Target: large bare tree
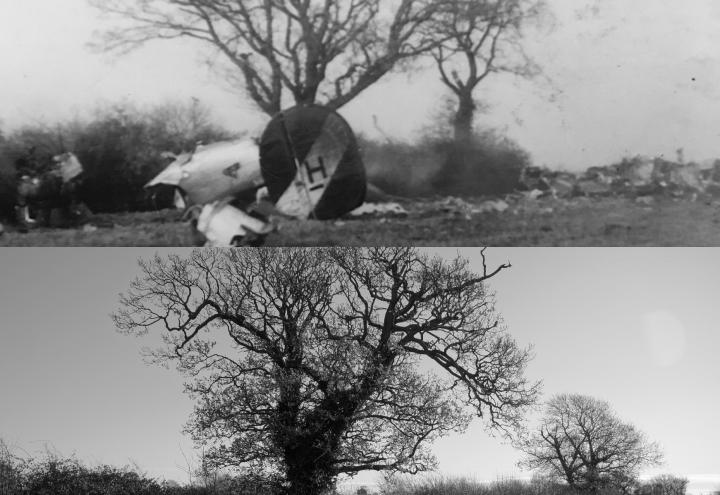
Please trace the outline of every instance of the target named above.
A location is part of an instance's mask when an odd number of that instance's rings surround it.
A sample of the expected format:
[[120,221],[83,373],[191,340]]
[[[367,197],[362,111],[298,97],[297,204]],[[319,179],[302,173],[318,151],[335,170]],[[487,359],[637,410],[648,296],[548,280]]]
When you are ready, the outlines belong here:
[[526,455],[524,463],[528,468],[540,470],[557,479],[565,482],[577,491],[595,493],[604,486],[614,486],[622,489],[633,484],[642,468],[656,465],[661,462],[662,455],[657,444],[648,441],[643,433],[630,424],[619,419],[606,402],[578,394],[564,394],[555,396],[547,402],[545,414],[538,429],[532,434],[522,439],[518,444]]
[[539,18],[544,9],[543,0],[443,0],[439,13],[434,19],[433,28],[438,43],[432,52],[442,81],[452,92],[458,100],[453,121],[455,140],[460,143],[467,142],[472,134],[474,117],[478,107],[474,93],[478,85],[493,73],[505,72],[525,77],[531,77],[539,73],[539,68],[527,55],[522,45],[523,35],[522,28],[528,21]]
[[428,447],[432,440],[451,431],[462,431],[474,415],[486,418],[488,426],[511,432],[517,425],[525,408],[535,402],[538,386],[523,377],[530,350],[519,348],[503,329],[485,283],[510,265],[475,273],[468,270],[467,261],[431,258],[411,248],[335,249],[196,250],[188,257],[170,256],[142,262],[143,275],[133,282],[114,318],[119,329],[139,335],[149,330],[162,331],[166,346],[151,354],[159,363],[173,362],[191,378],[186,388],[198,401],[188,429],[216,466],[234,466],[276,481],[289,495],[317,494],[333,486],[337,476],[365,470],[415,472],[430,469],[435,461]]
[[438,0],[121,0],[88,0],[97,8],[122,20],[120,27],[105,31],[94,45],[105,50],[122,50],[134,48],[154,39],[192,38],[212,46],[230,66],[231,81],[241,80],[250,98],[266,113],[272,115],[282,109],[286,89],[296,103],[312,103],[318,101],[337,109],[347,103],[386,74],[399,62],[419,55],[433,46],[437,40],[424,28],[437,9]]

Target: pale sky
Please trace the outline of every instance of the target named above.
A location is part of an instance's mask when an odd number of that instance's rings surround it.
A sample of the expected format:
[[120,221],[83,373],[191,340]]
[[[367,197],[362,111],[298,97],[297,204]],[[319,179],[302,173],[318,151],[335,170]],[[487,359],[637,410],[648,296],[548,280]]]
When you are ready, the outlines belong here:
[[[490,267],[509,260],[514,266],[493,280],[499,309],[510,332],[521,345],[533,344],[536,356],[527,369],[529,378],[544,381],[543,398],[562,392],[587,394],[608,401],[621,418],[634,424],[662,446],[667,464],[651,473],[666,472],[691,477],[693,490],[720,489],[720,466],[718,462],[720,395],[719,333],[720,249],[688,249],[492,248],[488,252]],[[154,249],[4,249],[0,258],[0,398],[0,436],[19,453],[41,454],[46,446],[67,456],[75,453],[83,462],[125,465],[133,461],[150,475],[186,482],[184,455],[192,456],[192,443],[180,433],[193,404],[182,392],[182,379],[176,371],[144,364],[139,350],[156,342],[155,337],[133,338],[116,333],[108,315],[117,308],[118,296],[138,272],[137,258],[152,256]],[[486,434],[479,420],[464,434],[441,439],[433,446],[442,475],[461,475],[483,480],[529,475],[516,468],[519,452]],[[459,249],[479,270],[477,249]],[[458,250],[442,249],[440,254],[453,257]],[[370,474],[358,478],[366,482],[376,478]]]
[[[574,170],[611,163],[627,155],[643,154],[675,157],[675,150],[683,147],[685,159],[701,161],[720,156],[720,126],[716,117],[720,112],[720,59],[716,48],[720,43],[720,4],[713,0],[690,0],[681,4],[672,0],[546,0],[555,18],[555,28],[528,31],[527,47],[552,81],[552,87],[542,81],[519,81],[507,76],[497,76],[480,85],[477,96],[490,104],[489,112],[478,117],[478,123],[503,130],[532,154],[535,164]],[[147,104],[197,97],[215,110],[219,122],[232,130],[258,132],[267,120],[238,92],[228,92],[226,85],[203,65],[205,48],[188,41],[157,41],[127,56],[112,57],[91,52],[86,46],[94,30],[112,26],[112,20],[103,19],[83,0],[0,0],[1,124],[5,130],[27,123],[51,122],[85,114],[100,102],[128,101]],[[341,110],[355,129],[376,137],[373,114],[386,134],[409,140],[431,123],[446,92],[432,67],[408,75],[391,74]]]

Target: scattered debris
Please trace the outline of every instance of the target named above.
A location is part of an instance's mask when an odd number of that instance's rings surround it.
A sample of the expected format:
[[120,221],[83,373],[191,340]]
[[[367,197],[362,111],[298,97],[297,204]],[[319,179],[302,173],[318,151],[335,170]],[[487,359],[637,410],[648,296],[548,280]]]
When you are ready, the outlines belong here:
[[483,202],[472,210],[475,213],[497,212],[502,213],[510,207],[506,201],[502,200],[488,200]]
[[526,192],[523,193],[523,196],[528,199],[533,200],[537,199],[545,194],[542,191],[538,189],[533,189],[533,190]]
[[595,180],[587,178],[582,178],[576,182],[575,186],[574,193],[579,195],[594,196],[606,196],[610,195],[612,190],[611,185],[603,180]]
[[396,202],[388,202],[384,203],[365,203],[348,214],[355,217],[366,216],[374,216],[393,215],[404,216],[408,215],[408,211],[403,206]]
[[461,198],[450,196],[437,203],[438,210],[457,216],[463,216],[467,219],[471,218],[474,211],[474,205]]
[[628,183],[631,187],[639,187],[648,185],[652,180],[655,167],[654,161],[646,157],[638,156],[628,160],[624,160],[618,167],[618,171],[620,178]]
[[[516,215],[529,212],[534,214],[551,216],[568,208],[582,207],[593,203],[597,198],[624,199],[642,207],[651,209],[661,200],[704,201],[710,203],[716,198],[720,198],[720,159],[701,167],[695,163],[678,163],[659,158],[637,156],[612,165],[591,167],[582,172],[555,171],[541,167],[528,167],[522,172],[519,185],[515,192],[499,197],[465,198],[451,196],[410,203],[381,201],[364,204],[349,214],[354,217],[371,217],[383,220],[397,215],[419,217],[442,215],[471,220],[486,214],[508,213]],[[608,226],[609,231],[626,230],[624,225],[612,224]]]
[[566,171],[558,171],[537,167],[527,167],[521,175],[518,190],[522,192],[536,190],[556,198],[568,198],[580,196],[598,197],[596,196],[627,197],[667,195],[673,197],[682,197],[704,192],[709,189],[714,196],[720,189],[720,160],[716,160],[709,166],[704,168],[695,162],[683,163],[669,161],[663,158],[652,158],[644,156],[636,156],[612,165],[591,167],[577,175]]
[[655,202],[655,198],[652,196],[640,196],[636,198],[635,202],[642,205],[649,206],[653,205]]

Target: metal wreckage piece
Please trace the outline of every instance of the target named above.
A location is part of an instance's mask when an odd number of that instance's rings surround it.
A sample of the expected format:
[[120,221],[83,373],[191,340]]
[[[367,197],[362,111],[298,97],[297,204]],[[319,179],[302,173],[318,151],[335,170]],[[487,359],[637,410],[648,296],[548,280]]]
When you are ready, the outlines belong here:
[[241,245],[258,246],[262,244],[264,237],[275,230],[275,226],[263,218],[259,218],[229,204],[229,200],[223,200],[204,205],[200,210],[194,225],[197,230],[205,236],[207,246],[237,246]]
[[245,139],[198,146],[194,152],[180,155],[145,187],[163,184],[174,186],[176,207],[185,209],[193,227],[211,246],[258,245],[276,228],[269,218],[273,215],[305,219],[333,219],[350,212],[364,202],[366,191],[366,174],[355,136],[348,123],[334,111],[318,105],[301,105],[282,112],[271,119],[258,143]]
[[258,146],[250,140],[237,140],[220,142],[207,145],[198,145],[193,153],[186,153],[176,156],[175,160],[144,187],[149,188],[161,184],[176,186],[176,205],[183,209],[187,206],[204,204],[234,196],[248,190],[260,187],[263,183],[259,165]]

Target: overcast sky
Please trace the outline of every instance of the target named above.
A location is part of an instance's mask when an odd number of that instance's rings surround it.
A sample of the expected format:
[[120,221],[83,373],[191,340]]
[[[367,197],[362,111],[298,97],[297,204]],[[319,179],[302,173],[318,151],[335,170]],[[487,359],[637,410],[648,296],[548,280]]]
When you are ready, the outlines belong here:
[[[716,53],[720,40],[720,3],[713,0],[689,0],[680,6],[673,0],[546,0],[555,18],[554,29],[529,30],[526,45],[552,81],[552,86],[539,81],[527,82],[499,75],[480,85],[477,96],[490,105],[488,112],[477,119],[480,124],[501,129],[531,153],[535,163],[578,170],[619,160],[622,156],[638,154],[674,156],[681,146],[686,159],[703,160],[720,156],[720,130],[716,116],[720,113],[720,56]],[[266,121],[242,95],[240,87],[234,94],[202,63],[207,52],[191,42],[155,42],[122,58],[92,53],[86,46],[94,31],[111,26],[114,21],[102,18],[83,0],[0,0],[0,51],[2,86],[0,93],[0,120],[5,130],[27,123],[50,122],[85,114],[99,102],[128,101],[143,104],[197,98],[214,108],[219,122],[234,130],[258,131]],[[342,109],[355,129],[376,136],[373,115],[385,133],[401,138],[411,138],[432,121],[446,93],[433,68],[410,75],[392,74]]]
[[[514,266],[493,280],[499,308],[511,333],[521,345],[534,344],[536,356],[527,369],[530,378],[544,380],[544,398],[562,392],[586,394],[609,401],[620,417],[633,423],[663,447],[667,464],[657,471],[690,476],[694,489],[720,489],[717,447],[720,443],[720,395],[719,333],[720,251],[716,249],[529,249],[490,249],[490,265],[510,261]],[[192,409],[192,402],[182,393],[182,379],[176,371],[144,364],[139,349],[154,343],[153,337],[133,338],[116,333],[108,315],[117,308],[118,297],[137,273],[137,257],[149,257],[155,250],[131,249],[5,249],[0,257],[0,398],[0,437],[20,452],[38,455],[47,447],[68,456],[74,453],[84,462],[124,465],[134,461],[151,475],[186,482],[184,455],[192,456],[192,444],[180,432]],[[441,440],[434,445],[441,474],[470,476],[482,480],[528,475],[515,467],[520,454],[497,439],[488,437],[478,420],[466,433]],[[478,249],[462,249],[460,253],[478,263]],[[440,252],[452,257],[457,250],[447,249]]]

